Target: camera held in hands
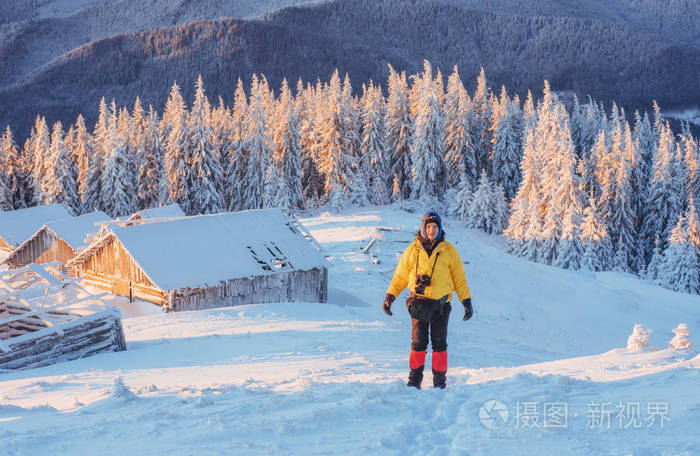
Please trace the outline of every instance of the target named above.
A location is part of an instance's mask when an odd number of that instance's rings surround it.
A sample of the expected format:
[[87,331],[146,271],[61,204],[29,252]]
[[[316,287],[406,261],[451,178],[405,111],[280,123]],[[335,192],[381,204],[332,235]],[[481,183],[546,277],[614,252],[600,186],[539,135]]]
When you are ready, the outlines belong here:
[[416,281],[415,292],[417,294],[424,294],[425,292],[425,288],[431,284],[431,277],[425,274],[421,275],[417,275],[416,277]]

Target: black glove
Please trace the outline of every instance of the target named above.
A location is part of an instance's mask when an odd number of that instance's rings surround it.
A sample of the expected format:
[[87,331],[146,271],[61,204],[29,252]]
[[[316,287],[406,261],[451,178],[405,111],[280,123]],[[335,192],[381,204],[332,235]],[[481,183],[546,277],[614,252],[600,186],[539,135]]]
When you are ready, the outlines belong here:
[[471,318],[473,314],[473,310],[471,302],[471,298],[466,298],[462,303],[464,307],[465,311],[464,318],[463,316],[463,321],[467,321]]
[[393,302],[394,302],[395,298],[396,297],[391,294],[387,293],[384,301],[382,306],[383,310],[387,315],[392,316],[393,314],[390,309]]

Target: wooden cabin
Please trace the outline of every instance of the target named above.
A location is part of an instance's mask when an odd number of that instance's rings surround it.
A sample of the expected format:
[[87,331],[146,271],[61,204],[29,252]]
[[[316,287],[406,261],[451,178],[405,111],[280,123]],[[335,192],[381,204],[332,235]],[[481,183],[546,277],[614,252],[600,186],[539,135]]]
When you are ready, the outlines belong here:
[[296,228],[296,224],[279,209],[264,209],[239,212],[196,216],[129,226],[112,226],[103,236],[69,262],[67,266],[83,278],[85,283],[116,294],[146,300],[163,306],[168,310],[192,310],[255,303],[287,301],[304,301],[325,302],[327,298],[327,262],[317,248]]
[[86,239],[91,232],[95,234],[100,230],[96,223],[111,220],[104,212],[97,211],[76,217],[46,223],[11,253],[4,262],[11,269],[19,268],[32,263],[40,264],[58,261],[65,264],[77,254],[79,250],[86,247],[89,243]]
[[54,205],[38,206],[24,209],[9,211],[0,211],[0,250],[8,251],[12,251],[30,237],[47,222],[69,218],[72,216],[59,204],[53,204]]

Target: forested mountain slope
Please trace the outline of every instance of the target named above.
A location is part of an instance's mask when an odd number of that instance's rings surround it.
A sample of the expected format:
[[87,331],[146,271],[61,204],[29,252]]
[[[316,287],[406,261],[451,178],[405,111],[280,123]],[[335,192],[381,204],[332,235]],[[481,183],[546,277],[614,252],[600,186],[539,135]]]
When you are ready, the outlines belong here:
[[[69,52],[0,93],[0,124],[11,124],[21,137],[38,112],[47,116],[47,121],[73,122],[78,112],[86,113],[88,122],[94,121],[100,96],[115,97],[118,104],[130,104],[138,94],[146,104],[162,102],[174,79],[182,85],[185,98],[190,100],[196,75],[201,72],[213,99],[219,94],[230,101],[236,78],[263,72],[275,88],[285,76],[291,81],[325,78],[336,68],[349,74],[356,85],[371,78],[384,82],[388,63],[409,73],[417,71],[426,57],[446,72],[457,64],[465,80],[472,82],[482,65],[493,88],[505,84],[509,90],[524,94],[529,89],[539,90],[543,79],[547,77],[555,90],[573,89],[582,97],[588,94],[605,102],[617,101],[623,107],[648,109],[654,98],[665,108],[700,105],[700,75],[691,69],[700,68],[700,49],[616,22],[563,15],[538,16],[537,6],[545,8],[544,2],[535,2],[523,15],[488,12],[437,2],[420,0],[348,1],[342,0],[313,6],[286,8],[257,20],[207,20],[95,41]],[[0,74],[10,74],[32,55],[32,40],[22,39],[1,49]],[[697,8],[687,2],[688,19]],[[690,27],[684,27],[690,37],[697,33]],[[566,2],[560,2],[560,10],[566,11]],[[612,14],[617,10],[612,7],[604,9]]]

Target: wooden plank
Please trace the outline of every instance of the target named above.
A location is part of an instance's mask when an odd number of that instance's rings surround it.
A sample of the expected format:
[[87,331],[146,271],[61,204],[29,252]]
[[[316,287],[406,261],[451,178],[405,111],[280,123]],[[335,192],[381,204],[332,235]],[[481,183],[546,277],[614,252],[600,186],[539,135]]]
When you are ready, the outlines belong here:
[[126,350],[126,346],[119,312],[115,307],[110,309],[77,319],[68,323],[63,326],[64,335],[60,336],[49,329],[21,336],[4,342],[11,350],[5,353],[0,353],[0,370],[12,370],[32,368],[80,358],[106,351],[121,351]]
[[68,308],[73,305],[81,302],[99,299],[108,295],[107,293],[103,293],[98,295],[92,295],[72,301],[40,309],[35,310],[25,313],[11,317],[5,318],[0,321],[0,325],[10,323],[14,321],[18,321],[28,317],[37,316],[41,314],[49,312],[57,309],[64,308]]

